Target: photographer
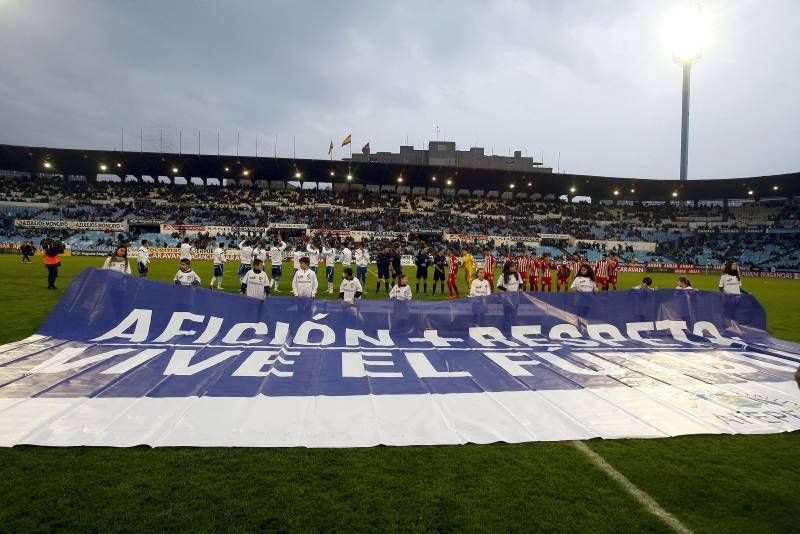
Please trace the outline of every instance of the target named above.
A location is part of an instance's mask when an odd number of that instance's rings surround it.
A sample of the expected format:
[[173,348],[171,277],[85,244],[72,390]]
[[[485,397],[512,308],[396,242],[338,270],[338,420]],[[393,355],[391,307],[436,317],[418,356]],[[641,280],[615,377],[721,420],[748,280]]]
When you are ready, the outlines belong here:
[[47,238],[41,242],[44,253],[44,263],[48,271],[48,289],[57,289],[54,283],[58,276],[58,269],[61,264],[60,259],[60,255],[64,253],[65,249],[64,244],[51,238]]

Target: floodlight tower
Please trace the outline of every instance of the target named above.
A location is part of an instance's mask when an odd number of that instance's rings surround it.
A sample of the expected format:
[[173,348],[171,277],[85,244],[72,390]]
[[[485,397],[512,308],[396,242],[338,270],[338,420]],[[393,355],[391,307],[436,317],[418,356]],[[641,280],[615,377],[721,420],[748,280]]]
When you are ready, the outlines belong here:
[[670,13],[669,28],[673,62],[682,66],[683,75],[682,86],[681,152],[680,167],[680,181],[687,181],[688,165],[688,136],[691,68],[702,56],[702,20],[700,3],[693,7],[677,8]]

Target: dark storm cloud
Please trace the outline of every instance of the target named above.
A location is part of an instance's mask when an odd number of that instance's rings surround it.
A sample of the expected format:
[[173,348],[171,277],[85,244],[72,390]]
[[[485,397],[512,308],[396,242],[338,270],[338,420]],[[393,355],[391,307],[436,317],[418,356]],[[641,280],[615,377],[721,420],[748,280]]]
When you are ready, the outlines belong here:
[[[118,148],[121,128],[126,128],[126,148],[139,149],[139,128],[143,128],[145,149],[158,149],[160,131],[164,129],[167,150],[177,150],[177,129],[183,129],[183,151],[197,151],[197,129],[202,130],[203,152],[216,152],[216,131],[222,130],[222,151],[235,151],[235,132],[241,131],[241,153],[253,154],[257,135],[261,154],[271,154],[277,134],[279,155],[290,155],[295,135],[298,155],[325,158],[327,145],[352,132],[356,150],[369,139],[373,149],[392,150],[406,140],[418,146],[435,136],[435,124],[461,147],[478,144],[501,154],[517,148],[544,156],[546,164],[554,164],[560,150],[562,167],[574,172],[672,178],[677,172],[680,100],[680,70],[670,63],[659,32],[669,2],[239,2],[39,0],[0,0],[0,142],[52,146]],[[694,73],[690,165],[692,177],[740,176],[800,170],[800,111],[796,97],[800,50],[793,23],[800,14],[800,4],[788,2],[704,2],[704,10],[713,24],[712,43]]]

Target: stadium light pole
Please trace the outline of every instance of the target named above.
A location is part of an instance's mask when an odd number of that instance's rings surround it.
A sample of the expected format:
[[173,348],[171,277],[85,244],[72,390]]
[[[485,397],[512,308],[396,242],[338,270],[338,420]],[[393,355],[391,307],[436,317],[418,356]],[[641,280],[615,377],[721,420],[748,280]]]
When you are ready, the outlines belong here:
[[700,3],[692,7],[677,8],[670,12],[668,20],[668,30],[673,62],[682,66],[682,98],[680,180],[685,181],[688,177],[688,138],[691,68],[702,56],[702,20]]

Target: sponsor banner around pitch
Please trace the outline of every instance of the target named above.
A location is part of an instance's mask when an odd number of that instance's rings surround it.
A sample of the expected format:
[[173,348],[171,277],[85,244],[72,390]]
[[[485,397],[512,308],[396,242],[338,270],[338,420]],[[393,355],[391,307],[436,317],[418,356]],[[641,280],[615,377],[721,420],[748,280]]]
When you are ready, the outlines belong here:
[[404,241],[408,239],[408,233],[402,232],[383,231],[379,232],[373,231],[366,231],[350,230],[349,235],[355,242],[359,242],[367,240],[372,241],[372,240],[387,241]]
[[106,247],[101,248],[81,249],[69,249],[72,256],[109,256],[113,251],[114,245]]
[[[149,255],[150,259],[180,259],[180,248],[166,248],[158,247],[149,249]],[[212,251],[204,250],[196,251],[192,254],[192,260],[209,260],[213,259],[213,255]],[[238,261],[240,258],[239,250],[233,249],[225,250],[225,257],[226,261]]]
[[[694,227],[695,232],[701,234],[738,234],[745,233],[749,234],[760,233],[764,233],[767,231],[767,227],[751,227],[745,228],[730,226],[732,227],[726,227],[721,225],[717,225],[713,227]],[[689,227],[692,227],[691,222]]]
[[619,265],[617,269],[620,272],[645,273],[646,271],[645,267],[639,266]]
[[128,227],[127,222],[89,221],[59,220],[22,220],[18,219],[14,221],[14,225],[19,228],[52,229],[84,230],[89,231],[111,231],[116,232],[127,231]]
[[271,223],[268,228],[270,230],[290,229],[297,230],[303,230],[308,229],[308,224],[302,223]]
[[796,272],[782,271],[743,271],[739,274],[744,277],[770,278],[791,279],[800,279],[800,273]]
[[268,227],[254,227],[248,226],[244,227],[230,226],[208,225],[205,230],[209,235],[214,236],[221,234],[251,234],[262,235],[268,232]]
[[442,238],[446,241],[474,242],[479,242],[484,245],[489,239],[489,235],[478,234],[450,233],[444,233]]
[[518,243],[522,243],[528,246],[534,246],[538,245],[538,236],[529,236],[517,235],[513,236],[495,235],[488,235],[489,239],[494,242],[496,246],[505,245],[514,245]]
[[800,360],[800,346],[768,337],[763,308],[749,295],[732,297],[710,292],[624,291],[595,294],[509,294],[441,302],[359,301],[355,303],[271,297],[264,301],[200,289],[178,288],[109,271],[87,270],[75,280],[36,336],[0,348],[3,379],[0,388],[0,445],[193,446],[299,446],[320,447],[507,442],[791,431],[800,429],[800,394],[791,377]]
[[232,226],[210,225],[187,225],[165,224],[160,224],[160,233],[170,235],[174,233],[207,233],[211,235],[226,234],[249,234],[264,235],[271,231],[279,230],[283,229],[304,230],[308,228],[308,224],[292,223],[275,223],[265,227],[253,226]]
[[661,269],[691,269],[696,268],[694,264],[671,263],[655,262],[646,262],[645,265],[646,268]]
[[207,227],[204,225],[189,225],[167,224],[160,224],[160,233],[170,235],[174,233],[204,233],[207,231]]

